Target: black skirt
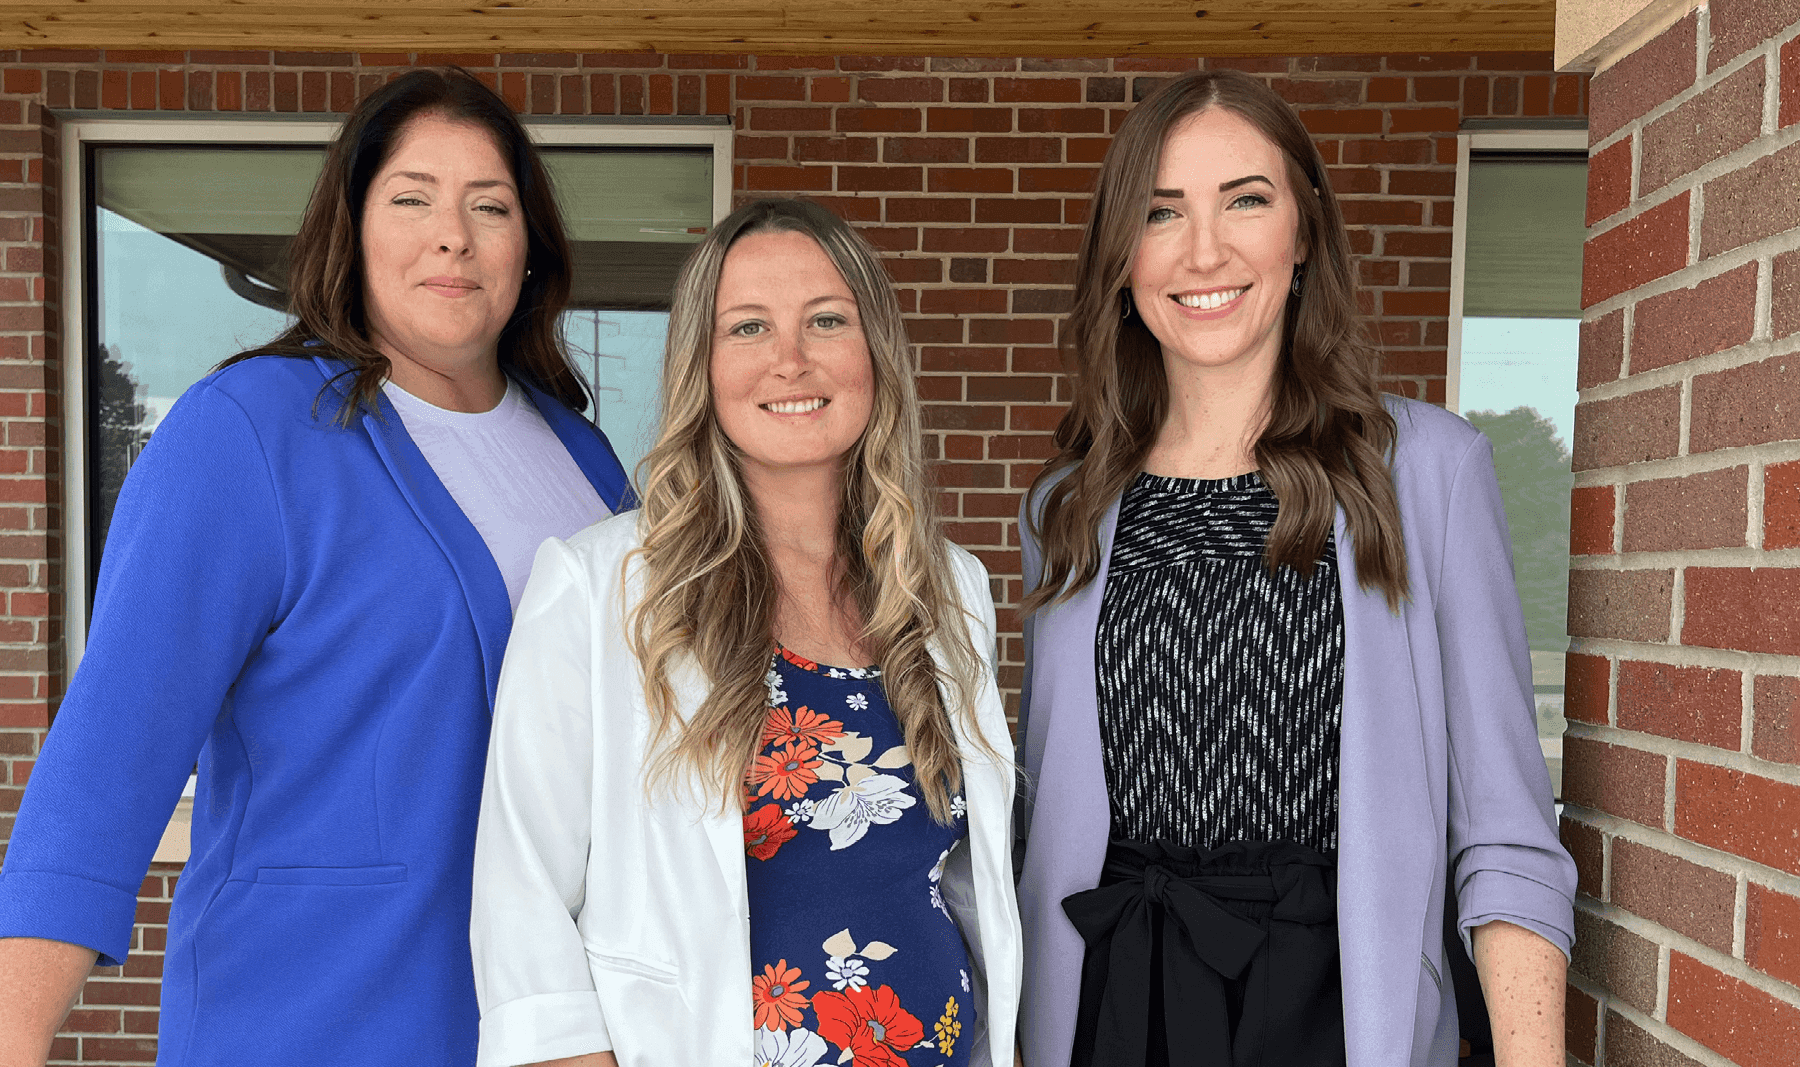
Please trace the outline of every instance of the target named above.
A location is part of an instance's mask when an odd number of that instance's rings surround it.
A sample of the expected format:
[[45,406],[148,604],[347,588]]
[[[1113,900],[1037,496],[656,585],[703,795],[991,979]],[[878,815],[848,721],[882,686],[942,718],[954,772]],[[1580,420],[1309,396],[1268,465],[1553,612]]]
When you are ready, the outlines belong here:
[[1206,852],[1172,843],[1111,842],[1099,887],[1064,898],[1063,908],[1086,943],[1072,1067],[1344,1067],[1346,1060],[1336,915],[1336,874],[1334,858],[1297,843],[1234,843]]

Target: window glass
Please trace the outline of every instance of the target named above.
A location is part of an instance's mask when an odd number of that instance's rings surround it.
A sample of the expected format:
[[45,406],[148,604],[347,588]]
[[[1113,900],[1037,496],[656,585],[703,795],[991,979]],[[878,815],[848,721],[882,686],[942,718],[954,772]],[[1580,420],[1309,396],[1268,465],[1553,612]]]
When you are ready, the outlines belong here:
[[[89,150],[87,381],[90,585],[125,473],[175,398],[225,358],[274,336],[286,326],[286,254],[323,161],[322,146],[100,145]],[[544,147],[575,257],[575,278],[562,329],[578,372],[586,378],[597,402],[588,414],[607,434],[630,472],[654,440],[658,380],[670,293],[681,262],[712,221],[712,149],[660,148]]]
[[1491,439],[1513,545],[1513,559],[1530,647],[1540,740],[1558,797],[1561,791],[1564,661],[1569,639],[1566,632],[1572,433],[1576,395],[1581,255],[1586,183],[1585,158],[1560,155],[1511,153],[1470,159],[1458,400],[1459,411]]

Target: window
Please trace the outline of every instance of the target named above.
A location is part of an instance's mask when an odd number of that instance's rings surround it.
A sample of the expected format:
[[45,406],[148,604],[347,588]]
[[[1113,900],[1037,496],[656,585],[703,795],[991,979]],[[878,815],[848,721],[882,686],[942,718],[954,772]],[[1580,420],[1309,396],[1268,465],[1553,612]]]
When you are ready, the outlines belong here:
[[[64,231],[73,238],[65,294],[67,350],[82,357],[67,361],[68,627],[71,671],[80,656],[94,579],[114,503],[126,472],[176,397],[223,359],[273,336],[285,326],[285,256],[337,123],[312,121],[206,121],[75,117],[64,126]],[[555,182],[575,256],[575,286],[562,329],[597,402],[590,413],[632,469],[653,440],[658,378],[670,290],[690,246],[729,208],[729,124],[666,125],[556,120],[529,124]]]
[[1561,791],[1564,654],[1569,646],[1566,625],[1572,437],[1580,313],[1580,277],[1586,195],[1586,129],[1562,129],[1469,131],[1460,135],[1454,259],[1452,273],[1448,406],[1484,431],[1492,441],[1513,544],[1513,561],[1526,622],[1541,743],[1558,797]]

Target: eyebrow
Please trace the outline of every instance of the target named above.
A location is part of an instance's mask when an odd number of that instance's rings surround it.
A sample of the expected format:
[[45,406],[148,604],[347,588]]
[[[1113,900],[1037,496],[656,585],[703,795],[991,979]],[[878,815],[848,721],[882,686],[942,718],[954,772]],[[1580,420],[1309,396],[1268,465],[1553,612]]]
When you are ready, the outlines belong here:
[[[1265,176],[1258,174],[1253,174],[1233,180],[1221,183],[1217,188],[1221,193],[1254,182],[1260,182],[1273,186],[1273,182]],[[1154,188],[1152,192],[1154,197],[1173,199],[1181,199],[1186,195],[1183,189]]]
[[[397,177],[430,184],[438,184],[438,179],[429,173],[407,171],[409,172],[396,172],[388,177],[392,178]],[[511,183],[503,180],[494,179],[467,182],[465,187],[472,188],[489,188],[502,187],[511,188]]]
[[[765,305],[754,303],[744,303],[728,308],[719,310],[716,314],[716,318],[744,312],[765,313],[769,310]],[[846,294],[825,294],[809,300],[803,307],[809,309],[823,303],[837,301],[855,304],[854,297]]]

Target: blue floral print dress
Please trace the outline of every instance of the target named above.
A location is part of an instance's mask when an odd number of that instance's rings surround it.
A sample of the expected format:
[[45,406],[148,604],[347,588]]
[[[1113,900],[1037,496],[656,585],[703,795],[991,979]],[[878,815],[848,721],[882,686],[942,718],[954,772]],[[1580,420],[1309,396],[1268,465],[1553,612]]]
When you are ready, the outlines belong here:
[[808,1067],[843,1064],[865,1067],[965,1067],[975,1018],[967,954],[961,936],[940,895],[939,881],[951,852],[966,840],[967,824],[963,800],[953,799],[951,826],[936,823],[916,786],[910,758],[875,668],[822,667],[781,648],[773,657],[768,675],[769,709],[758,757],[747,773],[744,827],[752,956],[756,1067]]

